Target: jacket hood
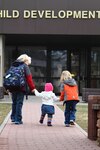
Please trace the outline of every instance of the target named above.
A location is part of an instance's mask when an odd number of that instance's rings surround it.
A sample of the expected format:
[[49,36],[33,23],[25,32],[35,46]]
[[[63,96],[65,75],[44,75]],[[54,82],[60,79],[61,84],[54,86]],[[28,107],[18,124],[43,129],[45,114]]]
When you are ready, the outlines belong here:
[[17,60],[13,62],[12,65],[13,66],[17,67],[25,63],[18,60]]
[[65,84],[72,86],[76,86],[77,84],[75,80],[76,79],[70,78],[72,79],[65,80],[64,83]]

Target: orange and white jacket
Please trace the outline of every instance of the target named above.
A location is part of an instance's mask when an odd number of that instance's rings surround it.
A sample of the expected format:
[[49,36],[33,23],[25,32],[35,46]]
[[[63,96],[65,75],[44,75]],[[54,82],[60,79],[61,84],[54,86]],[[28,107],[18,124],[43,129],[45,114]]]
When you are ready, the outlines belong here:
[[78,87],[76,82],[75,79],[72,78],[72,79],[65,80],[62,84],[61,82],[60,91],[60,101],[67,101],[74,100],[79,101],[78,91]]

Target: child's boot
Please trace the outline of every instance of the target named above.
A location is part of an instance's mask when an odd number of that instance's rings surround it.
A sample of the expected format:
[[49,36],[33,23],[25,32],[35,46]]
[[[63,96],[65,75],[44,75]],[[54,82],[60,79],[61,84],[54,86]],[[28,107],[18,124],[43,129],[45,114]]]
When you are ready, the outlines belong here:
[[52,126],[51,122],[52,120],[52,118],[48,118],[47,125],[48,126]]
[[39,123],[40,122],[42,125],[43,123],[43,121],[45,116],[43,115],[41,115]]

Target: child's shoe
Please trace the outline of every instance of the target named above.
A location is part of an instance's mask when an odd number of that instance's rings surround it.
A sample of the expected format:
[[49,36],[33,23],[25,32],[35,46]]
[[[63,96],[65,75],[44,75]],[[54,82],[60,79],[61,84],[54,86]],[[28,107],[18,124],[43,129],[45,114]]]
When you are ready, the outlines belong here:
[[47,122],[47,126],[52,126],[51,122]]
[[45,116],[41,115],[41,117],[39,121],[42,125],[43,123],[43,121]]
[[74,121],[72,120],[70,120],[70,125],[75,125]]
[[15,121],[15,124],[18,125],[23,124],[23,121]]
[[15,122],[15,119],[11,119],[11,122]]
[[43,123],[43,119],[40,119],[39,121],[42,125]]
[[65,127],[70,127],[70,124],[65,124]]

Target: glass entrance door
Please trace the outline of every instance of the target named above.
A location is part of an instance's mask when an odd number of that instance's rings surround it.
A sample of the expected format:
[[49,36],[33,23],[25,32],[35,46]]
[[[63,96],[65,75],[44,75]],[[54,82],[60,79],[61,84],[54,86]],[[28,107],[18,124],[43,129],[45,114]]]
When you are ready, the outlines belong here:
[[77,82],[79,89],[79,94],[82,95],[82,89],[85,87],[87,87],[87,59],[86,50],[82,49],[67,49],[65,50],[52,50],[51,53],[51,80],[54,86],[54,88],[56,93],[59,93],[59,81],[61,73],[64,70],[69,70],[73,75]]
[[70,60],[71,68],[70,67],[71,72],[76,80],[78,84],[79,90],[79,94],[82,95],[82,88],[86,87],[87,83],[87,75],[86,66],[87,62],[86,64],[87,61],[86,56],[86,52],[83,48],[83,51],[82,49],[78,49],[78,51],[76,48],[75,50],[71,50],[70,53],[70,58],[71,62]]
[[82,89],[85,87],[87,87],[87,68],[86,70],[87,64],[86,66],[87,62],[86,50],[82,49],[68,49],[64,50],[52,50],[51,53],[51,64],[50,75],[51,73],[49,80],[50,78],[50,82],[51,80],[54,86],[55,92],[55,93],[59,93],[59,84],[60,84],[59,82],[60,76],[63,70],[68,70],[73,74],[75,79],[76,79],[79,89],[79,94],[82,95]]
[[60,83],[60,77],[63,70],[66,70],[67,66],[67,50],[52,50],[51,53],[51,80],[54,86],[55,93],[57,93],[57,95],[60,91],[60,85],[59,87]]
[[97,47],[93,48],[92,47],[91,54],[91,73],[90,77],[91,77],[90,87],[93,88],[99,88],[100,86],[100,47],[97,48]]

